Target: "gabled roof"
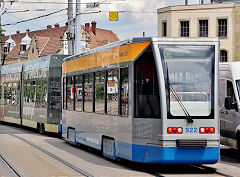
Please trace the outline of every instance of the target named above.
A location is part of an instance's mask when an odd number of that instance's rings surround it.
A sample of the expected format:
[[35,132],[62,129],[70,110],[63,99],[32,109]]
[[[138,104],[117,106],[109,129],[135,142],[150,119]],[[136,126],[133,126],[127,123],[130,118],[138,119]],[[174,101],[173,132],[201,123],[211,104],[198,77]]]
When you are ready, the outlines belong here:
[[[40,44],[38,44],[40,48],[38,49],[41,51],[40,47],[41,48],[43,49],[41,55],[57,54],[56,53],[60,47],[60,41],[61,43],[60,37],[63,35],[67,28],[67,26],[62,26],[64,27],[49,28],[42,30],[33,31],[28,33],[28,35],[31,39],[32,38],[34,34],[39,40],[40,38]],[[28,50],[26,51],[22,54],[20,54],[20,47],[21,39],[25,37],[26,35],[26,33],[18,33],[20,34],[15,34],[11,35],[13,40],[16,42],[16,45],[11,52],[7,55],[7,59],[14,58],[23,57],[27,57],[28,55]],[[44,45],[44,41],[46,41],[46,38],[50,38],[49,39],[48,43],[44,46],[42,45]],[[6,36],[3,38],[3,42],[4,42],[10,37]],[[45,39],[42,38],[44,37]]]
[[36,36],[37,50],[38,48],[39,54],[40,56],[43,50],[50,40],[50,37],[46,37]]
[[117,41],[119,41],[119,39],[117,37],[112,31],[108,30],[107,30],[96,28],[96,35],[94,35],[91,31],[91,29],[89,33],[91,40],[90,47],[91,49],[101,46]]
[[[34,34],[36,36],[36,40],[37,46],[40,56],[50,55],[53,54],[57,54],[59,50],[61,47],[61,36],[63,36],[67,29],[67,25],[62,27],[48,28],[47,29],[28,32],[28,36],[32,39]],[[112,32],[113,31],[96,28],[95,33],[96,31],[96,35],[92,34],[91,27],[88,33],[90,37],[90,49],[91,49],[111,43],[119,40],[115,34]],[[28,51],[29,49],[22,54],[20,54],[20,45],[21,41],[26,35],[26,33],[20,33],[16,34],[11,34],[12,39],[16,42],[16,46],[14,47],[12,51],[9,52],[6,58],[7,59],[15,59],[24,57],[28,57]],[[9,39],[9,36],[4,36],[3,39],[3,45],[5,41]],[[84,29],[85,29],[83,25],[82,27]]]

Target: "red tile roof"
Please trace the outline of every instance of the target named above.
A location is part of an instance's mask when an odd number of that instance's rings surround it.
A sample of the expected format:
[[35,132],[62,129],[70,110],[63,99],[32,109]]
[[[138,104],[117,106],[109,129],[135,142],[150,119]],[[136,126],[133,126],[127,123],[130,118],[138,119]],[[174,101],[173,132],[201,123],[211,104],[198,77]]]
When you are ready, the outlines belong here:
[[[56,51],[58,51],[60,47],[60,36],[62,36],[66,30],[67,28],[65,25],[64,27],[50,28],[49,28],[42,30],[33,31],[28,33],[28,35],[31,39],[35,34],[37,38],[42,37],[47,37],[51,39],[49,41],[42,52],[41,56],[43,55],[52,54],[56,54]],[[28,51],[28,50],[22,54],[20,54],[20,47],[21,39],[25,37],[26,35],[26,33],[18,33],[20,34],[15,34],[11,35],[12,39],[16,42],[16,45],[11,52],[7,55],[7,59],[14,58],[23,57],[27,57]],[[5,42],[9,37],[10,36],[6,36],[3,38],[3,42]],[[42,43],[42,41],[39,42]],[[41,47],[41,44],[40,45]]]
[[[52,54],[57,54],[61,46],[61,37],[67,29],[67,25],[62,27],[48,28],[47,29],[34,31],[28,33],[28,35],[31,39],[35,34],[37,42],[37,47],[39,51],[41,56]],[[96,35],[94,35],[91,31],[91,27],[89,33],[91,39],[90,43],[90,47],[91,49],[97,47],[108,44],[109,43],[114,42],[119,40],[115,34],[112,31],[108,30],[100,29],[96,28]],[[20,54],[20,47],[21,39],[25,37],[27,33],[17,33],[19,34],[15,34],[11,35],[12,39],[16,42],[16,46],[13,49],[7,56],[6,59],[10,59],[26,57],[28,56],[28,51],[29,49],[22,54]],[[3,44],[9,37],[10,36],[6,36],[4,37],[3,38]]]
[[120,40],[117,37],[112,31],[108,30],[100,29],[96,28],[96,35],[94,35],[91,31],[91,29],[89,33],[91,39],[90,48],[92,49],[100,46],[105,45],[109,43],[110,43]]
[[50,40],[50,37],[46,37],[36,36],[37,49],[38,49],[40,55],[40,57],[43,50]]

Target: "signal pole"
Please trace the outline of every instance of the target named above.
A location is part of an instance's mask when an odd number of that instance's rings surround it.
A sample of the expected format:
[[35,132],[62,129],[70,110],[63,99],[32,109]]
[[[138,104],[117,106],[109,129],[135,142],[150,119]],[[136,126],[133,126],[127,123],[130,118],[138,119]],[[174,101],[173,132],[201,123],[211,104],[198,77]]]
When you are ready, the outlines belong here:
[[67,33],[68,47],[68,53],[69,55],[73,55],[73,54],[74,49],[73,51],[74,44],[73,46],[74,38],[74,34],[73,19],[73,0],[68,0],[68,29]]
[[77,54],[80,54],[81,52],[81,27],[80,12],[80,0],[76,0],[76,16],[75,20],[76,18],[75,24],[76,22],[76,26],[75,41],[75,48],[74,46],[75,52],[73,53]]

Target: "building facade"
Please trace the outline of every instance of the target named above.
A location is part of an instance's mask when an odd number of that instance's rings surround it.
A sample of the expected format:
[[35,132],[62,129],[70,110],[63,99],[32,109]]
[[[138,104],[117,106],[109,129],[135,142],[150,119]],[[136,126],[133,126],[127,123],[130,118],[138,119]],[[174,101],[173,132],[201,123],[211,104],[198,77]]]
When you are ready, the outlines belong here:
[[[48,55],[53,54],[68,54],[67,26],[60,27],[57,23],[53,27],[49,24],[45,30],[30,31],[28,28],[25,33],[21,33],[18,31],[14,34],[8,36],[4,36],[2,44],[2,50],[5,56],[4,64],[11,64],[30,60],[35,59],[39,57]],[[81,26],[81,44],[83,52],[106,44],[114,42],[119,40],[116,35],[110,30],[96,28],[96,22],[86,23],[85,26]]]
[[240,4],[234,3],[223,3],[219,4],[204,4],[198,5],[176,6],[162,8],[158,9],[158,36],[161,37],[219,37],[220,41],[220,62],[240,61]]

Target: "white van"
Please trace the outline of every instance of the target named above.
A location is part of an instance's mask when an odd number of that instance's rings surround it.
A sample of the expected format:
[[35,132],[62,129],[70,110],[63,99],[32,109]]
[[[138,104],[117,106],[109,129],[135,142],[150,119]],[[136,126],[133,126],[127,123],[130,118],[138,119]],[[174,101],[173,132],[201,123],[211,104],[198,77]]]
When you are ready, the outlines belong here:
[[240,93],[240,62],[230,62],[226,63],[220,63],[219,70],[219,110],[220,126],[221,140],[221,144],[235,148],[239,150],[240,152],[240,97],[239,99]]

